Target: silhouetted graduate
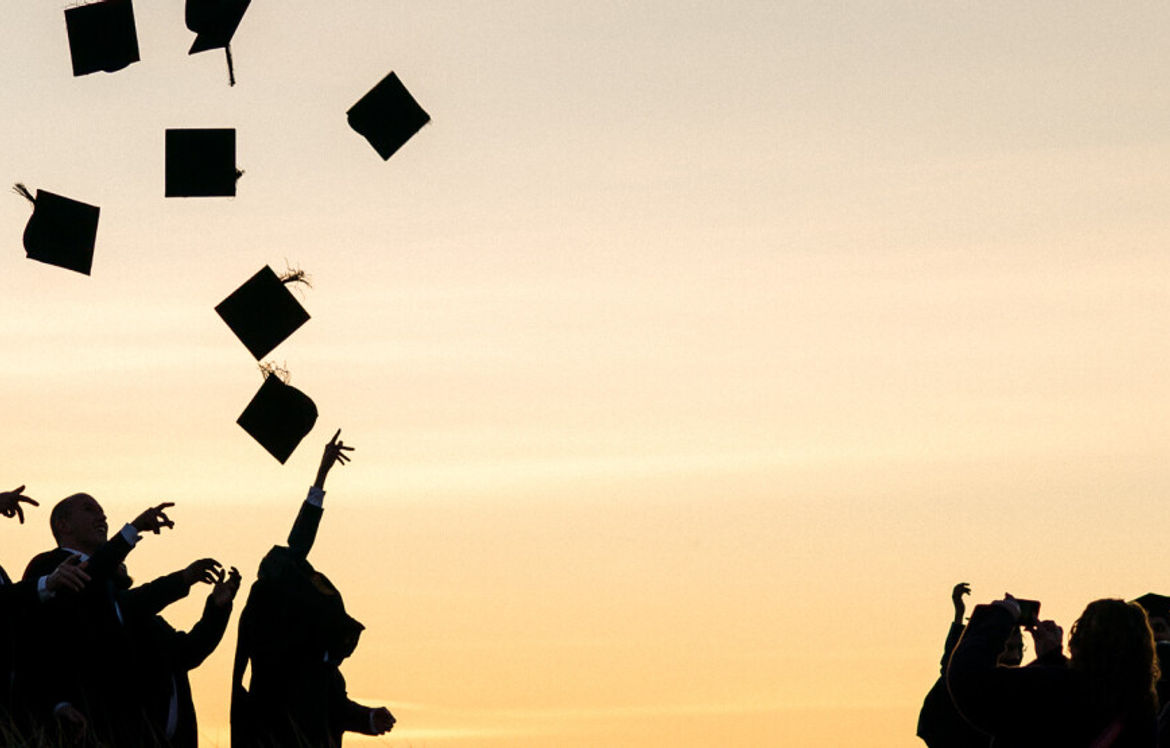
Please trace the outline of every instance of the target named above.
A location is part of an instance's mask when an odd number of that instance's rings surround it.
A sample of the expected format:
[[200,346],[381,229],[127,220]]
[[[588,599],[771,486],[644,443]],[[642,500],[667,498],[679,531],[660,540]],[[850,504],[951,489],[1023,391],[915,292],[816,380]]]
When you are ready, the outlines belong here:
[[958,583],[953,587],[952,598],[954,618],[948,631],[941,660],[940,676],[926,696],[919,714],[916,734],[931,748],[989,748],[992,738],[977,729],[965,720],[953,704],[945,682],[946,669],[953,651],[964,631],[965,602],[962,597],[971,593],[968,583]]
[[133,621],[140,616],[154,615],[173,602],[187,595],[191,584],[206,578],[208,560],[197,561],[182,570],[133,588],[122,563],[143,532],[157,533],[174,525],[164,511],[173,505],[167,502],[148,509],[109,538],[107,519],[99,503],[89,494],[73,494],[57,504],[50,515],[50,527],[59,547],[34,556],[25,571],[24,580],[36,579],[56,567],[65,559],[80,555],[91,582],[78,594],[52,599],[39,608],[28,629],[33,635],[19,653],[14,687],[39,723],[47,729],[57,723],[67,735],[86,733],[115,746],[144,745],[148,735],[135,662]]
[[[317,477],[299,511],[286,546],[274,546],[263,559],[241,616],[233,676],[231,719],[233,748],[280,748],[298,745],[333,748],[340,747],[345,730],[375,735],[389,731],[396,721],[387,709],[362,706],[348,699],[339,664],[355,650],[363,625],[346,613],[339,591],[307,561],[322,516],[325,478],[333,463],[345,463],[352,448],[339,441],[340,429],[325,448]],[[251,682],[246,688],[242,680],[250,662]]]
[[[49,574],[26,581],[14,582],[0,566],[0,738],[6,735],[15,736],[29,726],[23,715],[15,715],[12,686],[17,648],[26,644],[25,620],[38,605],[60,594],[80,591],[91,578],[78,566],[80,558],[72,557],[62,562]],[[22,493],[26,487],[22,485],[11,491],[0,492],[0,516],[15,517],[23,524],[24,516],[22,504],[38,505],[36,501]]]
[[12,189],[33,204],[34,209],[23,235],[23,242],[28,258],[89,275],[91,270],[100,210],[98,207],[38,189],[35,197],[23,184],[17,183]]
[[135,622],[138,629],[136,642],[140,655],[145,708],[157,745],[169,748],[196,748],[198,741],[197,719],[190,686],[189,671],[199,666],[219,644],[225,632],[232,608],[232,602],[240,586],[240,574],[233,566],[229,573],[217,564],[211,575],[214,586],[204,605],[202,616],[188,632],[175,630],[162,616],[157,615]]

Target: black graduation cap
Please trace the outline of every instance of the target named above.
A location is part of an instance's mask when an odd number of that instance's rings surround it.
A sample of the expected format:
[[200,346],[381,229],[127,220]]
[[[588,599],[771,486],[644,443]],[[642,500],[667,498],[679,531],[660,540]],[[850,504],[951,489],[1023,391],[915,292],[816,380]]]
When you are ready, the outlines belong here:
[[310,398],[292,386],[286,384],[275,374],[269,374],[259,390],[237,420],[238,424],[283,465],[300,442],[312,430],[318,415],[317,408]]
[[196,33],[197,37],[189,51],[189,55],[215,48],[227,48],[251,1],[252,0],[187,0],[185,8],[185,20],[187,28]]
[[215,307],[216,311],[258,361],[311,318],[270,266],[266,266]]
[[37,190],[35,199],[22,184],[17,184],[13,189],[34,203],[34,211],[24,231],[23,242],[28,258],[90,275],[98,221],[100,208],[42,190]]
[[1148,593],[1132,601],[1143,607],[1149,617],[1161,617],[1170,619],[1170,597],[1165,596],[1154,593]]
[[91,4],[77,6],[64,10],[74,77],[99,71],[114,72],[124,68],[140,59],[135,25],[131,0],[103,0]]
[[211,49],[221,48],[225,50],[230,84],[234,86],[235,81],[230,42],[249,5],[251,0],[187,0],[185,14],[186,27],[198,35],[187,54],[193,54]]
[[236,130],[229,128],[214,129],[167,129],[165,141],[166,146],[165,169],[165,197],[199,197],[236,196],[236,181],[243,172],[237,170],[235,163],[236,149]]
[[387,160],[430,120],[430,116],[424,111],[405,88],[395,73],[391,72],[347,111],[347,115],[350,126],[369,141],[383,159]]

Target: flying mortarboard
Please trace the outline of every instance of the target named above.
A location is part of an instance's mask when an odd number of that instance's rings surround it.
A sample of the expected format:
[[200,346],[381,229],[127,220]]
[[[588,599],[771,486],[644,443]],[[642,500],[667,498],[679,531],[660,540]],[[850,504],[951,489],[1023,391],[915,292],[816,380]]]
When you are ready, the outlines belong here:
[[100,208],[42,190],[37,190],[35,199],[23,184],[17,184],[13,189],[34,204],[34,211],[24,231],[23,242],[28,258],[72,270],[86,275],[90,275]]
[[165,140],[166,149],[165,162],[165,197],[199,197],[236,196],[236,180],[244,173],[236,169],[236,129],[167,129]]
[[187,54],[193,54],[215,48],[223,48],[227,56],[230,82],[233,86],[235,82],[230,47],[230,43],[249,5],[252,0],[187,0],[185,8],[185,20],[187,28],[198,35]]
[[74,77],[99,71],[114,72],[124,68],[140,59],[132,5],[131,0],[103,0],[91,4],[77,6],[64,10]]
[[266,266],[215,307],[216,311],[258,361],[307,321],[310,317],[286,286],[269,266]]
[[251,0],[186,0],[185,19],[187,28],[196,33],[197,37],[189,51],[189,55],[215,48],[227,48]]
[[270,372],[259,390],[237,420],[238,424],[283,465],[300,442],[312,430],[318,415],[316,407],[310,398],[295,388],[282,382],[279,376]]
[[387,160],[416,133],[430,121],[430,117],[405,88],[395,73],[391,72],[347,111],[347,115],[350,126],[369,141],[383,159]]

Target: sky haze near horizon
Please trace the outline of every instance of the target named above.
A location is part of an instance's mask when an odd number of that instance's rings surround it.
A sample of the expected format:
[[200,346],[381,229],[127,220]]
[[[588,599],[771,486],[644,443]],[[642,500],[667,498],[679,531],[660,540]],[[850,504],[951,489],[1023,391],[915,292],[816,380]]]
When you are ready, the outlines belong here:
[[[10,359],[3,378],[2,488],[23,484],[40,503],[23,526],[5,522],[0,562],[13,575],[49,543],[48,507],[75,490],[95,495],[116,525],[158,500],[176,501],[174,533],[146,539],[128,563],[141,581],[210,555],[241,568],[246,589],[265,550],[283,540],[334,429],[358,449],[329,479],[325,518],[311,561],[334,581],[367,632],[344,670],[353,698],[390,707],[400,724],[390,735],[351,743],[394,746],[914,745],[916,711],[936,675],[955,581],[971,581],[976,603],[1010,592],[1035,599],[1067,629],[1089,599],[1162,591],[1159,506],[1167,494],[1167,203],[1170,118],[1166,8],[1148,1],[1116,7],[1048,2],[640,3],[253,2],[234,40],[235,88],[217,51],[191,56],[179,0],[134,4],[142,60],[117,73],[71,77],[62,4],[13,0],[0,27],[9,61],[0,71],[6,111],[0,162],[7,178],[102,207],[92,277],[26,260],[20,241],[30,206],[14,194],[0,202],[8,249],[1,255],[0,336]],[[265,263],[280,271],[288,261],[313,276],[302,302],[313,318],[271,354],[320,408],[319,424],[282,467],[233,423],[262,381],[253,360],[212,308]],[[167,127],[237,127],[240,179],[235,199],[164,199],[163,134]],[[346,124],[345,111],[392,69],[433,119],[386,163]],[[223,644],[192,677],[204,744],[224,746],[235,615]],[[193,624],[206,591],[198,588],[166,616],[180,630]]]

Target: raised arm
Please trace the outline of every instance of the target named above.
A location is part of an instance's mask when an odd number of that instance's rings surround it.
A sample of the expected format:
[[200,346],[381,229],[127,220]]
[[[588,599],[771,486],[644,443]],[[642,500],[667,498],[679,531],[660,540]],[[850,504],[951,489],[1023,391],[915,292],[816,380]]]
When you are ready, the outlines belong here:
[[950,626],[944,647],[944,651],[941,661],[941,673],[945,676],[948,663],[954,649],[963,633],[964,627],[963,619],[965,612],[965,602],[962,596],[970,594],[970,583],[962,582],[954,586],[952,592],[952,601],[954,609],[954,618]]
[[202,618],[186,633],[180,633],[176,638],[177,659],[180,665],[188,670],[198,667],[219,644],[225,632],[232,609],[232,602],[240,587],[241,577],[236,567],[231,567],[230,572],[220,568],[215,572],[213,581],[214,587],[205,604]]
[[345,445],[339,438],[340,428],[325,447],[315,481],[309,491],[309,495],[302,504],[288,539],[288,546],[293,553],[302,558],[306,558],[313,545],[323,510],[324,487],[327,476],[334,464],[345,464],[351,459],[345,452],[352,451],[353,447]]

